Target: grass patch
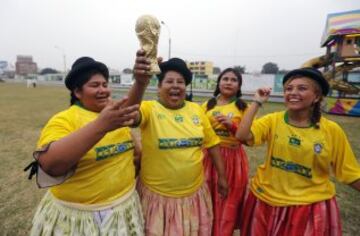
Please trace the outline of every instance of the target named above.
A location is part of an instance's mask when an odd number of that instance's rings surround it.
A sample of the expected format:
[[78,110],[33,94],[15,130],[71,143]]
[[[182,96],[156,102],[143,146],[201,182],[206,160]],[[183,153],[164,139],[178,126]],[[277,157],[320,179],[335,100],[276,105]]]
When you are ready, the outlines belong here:
[[[0,151],[1,155],[0,176],[0,235],[28,235],[35,210],[45,191],[37,188],[35,181],[28,181],[23,169],[32,159],[31,155],[34,149],[41,130],[51,116],[69,106],[69,92],[63,87],[56,87],[40,85],[36,88],[26,88],[26,84],[6,83],[0,83],[0,108],[1,112],[0,135]],[[349,187],[336,182],[337,192],[337,197],[341,212],[344,235],[357,235],[360,231],[360,193]],[[360,137],[360,118],[339,116],[325,115],[340,124],[347,134],[356,156],[360,159],[360,147],[359,143]],[[250,161],[251,175],[254,173],[256,166],[262,163],[265,151],[265,147],[257,148],[246,148]],[[274,111],[282,110],[284,108],[282,104],[268,103],[260,111],[259,116]],[[206,98],[195,97],[194,100],[198,102],[204,101]],[[155,94],[147,94],[145,98],[156,98]],[[114,92],[115,97],[121,96],[120,92]]]

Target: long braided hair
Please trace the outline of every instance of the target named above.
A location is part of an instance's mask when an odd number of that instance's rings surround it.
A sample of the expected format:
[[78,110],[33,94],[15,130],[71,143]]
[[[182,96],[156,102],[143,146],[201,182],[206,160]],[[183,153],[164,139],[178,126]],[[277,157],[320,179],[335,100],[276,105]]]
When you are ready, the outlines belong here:
[[239,83],[239,88],[235,96],[237,98],[235,103],[236,107],[240,110],[244,110],[247,108],[247,104],[241,99],[242,94],[241,90],[242,82],[242,77],[240,73],[236,70],[233,68],[227,68],[221,72],[218,77],[216,87],[214,92],[213,95],[215,96],[208,100],[207,105],[207,111],[208,111],[215,107],[217,103],[217,97],[220,93],[220,89],[219,87],[220,81],[224,74],[229,72],[233,72],[237,78],[237,79]]

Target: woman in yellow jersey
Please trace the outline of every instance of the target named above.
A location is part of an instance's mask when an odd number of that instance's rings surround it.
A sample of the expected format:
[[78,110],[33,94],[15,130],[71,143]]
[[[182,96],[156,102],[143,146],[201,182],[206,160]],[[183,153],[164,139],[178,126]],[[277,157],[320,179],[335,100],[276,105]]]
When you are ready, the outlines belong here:
[[37,180],[39,187],[50,187],[40,204],[34,217],[31,235],[143,235],[143,218],[138,195],[135,189],[135,170],[133,162],[133,152],[134,146],[127,125],[132,124],[138,113],[138,105],[128,106],[132,103],[136,103],[136,99],[132,101],[126,98],[116,102],[110,100],[111,93],[108,85],[109,71],[105,64],[88,57],[82,57],[75,61],[65,80],[65,85],[71,92],[71,106],[67,109],[54,115],[48,122],[42,131],[33,157],[37,160],[32,163],[32,174],[37,173]]
[[250,192],[245,203],[246,207],[241,229],[241,235],[342,235],[339,212],[335,197],[335,188],[330,178],[332,172],[339,181],[351,186],[360,191],[360,167],[354,155],[344,132],[338,124],[320,115],[320,105],[323,98],[329,92],[329,85],[319,70],[312,68],[304,68],[294,70],[285,75],[283,80],[286,111],[271,113],[252,122],[258,109],[268,98],[271,90],[267,88],[258,89],[254,97],[254,101],[249,107],[239,126],[236,136],[241,140],[251,145],[259,145],[267,142],[268,148],[264,164],[258,167],[256,174],[252,179],[250,185]]
[[245,112],[247,105],[241,98],[241,94],[242,76],[238,71],[232,68],[227,68],[218,75],[217,82],[213,98],[203,104],[203,107],[215,132],[219,137],[221,141],[220,146],[221,155],[224,163],[227,180],[229,187],[229,192],[227,198],[222,198],[217,191],[217,175],[214,167],[207,153],[206,149],[204,150],[205,154],[204,162],[206,179],[212,196],[214,217],[213,228],[212,235],[228,235],[232,236],[235,227],[238,220],[238,216],[241,209],[245,194],[248,180],[248,162],[246,154],[239,140],[235,138],[237,127]]
[[[223,166],[218,147],[219,140],[212,128],[209,121],[201,107],[196,103],[185,101],[185,93],[186,87],[191,81],[192,75],[185,62],[178,58],[173,58],[160,64],[161,72],[158,76],[158,100],[141,102],[138,124],[141,130],[142,150],[140,177],[138,189],[142,204],[145,220],[145,235],[211,235],[212,209],[211,197],[208,188],[204,182],[204,176],[202,147],[208,148],[218,172],[219,179],[218,188],[221,195],[225,197],[228,189]],[[145,71],[148,65],[145,61],[143,52],[139,52],[134,69],[135,74]]]

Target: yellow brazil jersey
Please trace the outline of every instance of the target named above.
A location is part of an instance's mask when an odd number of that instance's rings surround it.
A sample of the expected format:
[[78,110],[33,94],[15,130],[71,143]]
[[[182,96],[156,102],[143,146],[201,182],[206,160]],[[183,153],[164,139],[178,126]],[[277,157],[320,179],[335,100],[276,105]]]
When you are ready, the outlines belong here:
[[197,191],[204,181],[202,147],[209,148],[219,143],[219,139],[213,130],[207,117],[199,105],[191,102],[186,102],[182,108],[174,110],[168,109],[156,101],[143,101],[140,108],[141,114],[141,121],[140,125],[142,138],[142,155],[140,176],[143,183],[151,190],[161,195],[173,197],[179,197],[188,196]]
[[235,101],[225,105],[217,105],[209,111],[206,111],[207,102],[205,102],[202,106],[202,107],[206,113],[215,132],[219,137],[221,141],[221,145],[224,146],[232,146],[237,145],[240,143],[230,131],[223,125],[216,120],[215,117],[220,114],[226,116],[231,119],[231,121],[238,125],[240,122],[244,114],[245,110],[243,111],[239,110],[236,106]]
[[329,179],[331,171],[339,181],[348,184],[360,178],[360,167],[352,151],[346,136],[342,129],[334,122],[322,117],[320,121],[320,129],[315,129],[314,127],[302,128],[292,126],[287,123],[287,116],[285,112],[277,112],[265,116],[259,119],[254,121],[251,130],[254,136],[254,144],[257,145],[267,142],[268,146],[265,163],[257,168],[257,172],[250,185],[253,193],[260,199],[271,205],[278,206],[298,205],[309,204],[329,199],[335,195],[335,188],[333,183]]
[[[82,157],[77,166],[74,175],[61,184],[50,188],[50,190],[54,196],[60,200],[77,203],[87,204],[110,203],[125,194],[135,186],[135,175],[133,161],[133,145],[130,134],[130,128],[122,128],[108,133],[90,150]],[[40,138],[37,144],[38,148],[60,139],[81,128],[97,118],[98,114],[87,110],[77,105],[73,105],[68,109],[59,113],[52,117],[42,131]]]

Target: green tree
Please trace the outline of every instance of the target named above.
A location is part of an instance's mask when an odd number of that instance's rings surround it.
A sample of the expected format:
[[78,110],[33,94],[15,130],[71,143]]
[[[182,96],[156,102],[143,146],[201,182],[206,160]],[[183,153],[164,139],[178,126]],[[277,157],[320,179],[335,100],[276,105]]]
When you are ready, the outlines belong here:
[[50,68],[45,68],[40,71],[40,75],[50,74],[54,74],[59,73],[57,70]]
[[272,62],[268,62],[263,65],[261,73],[266,74],[274,74],[278,73],[279,69],[278,65],[277,64]]
[[241,74],[247,73],[246,72],[246,67],[244,66],[239,66],[241,65],[237,66],[232,67],[239,72]]

